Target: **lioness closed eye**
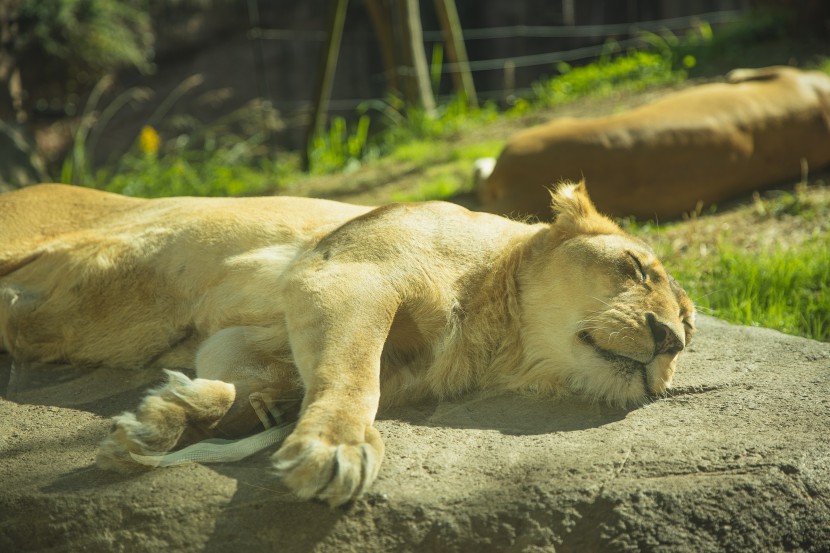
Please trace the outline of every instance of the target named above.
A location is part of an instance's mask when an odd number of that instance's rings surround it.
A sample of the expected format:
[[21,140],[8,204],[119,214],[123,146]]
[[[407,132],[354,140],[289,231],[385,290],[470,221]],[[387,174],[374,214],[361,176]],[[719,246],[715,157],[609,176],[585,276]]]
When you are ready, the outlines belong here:
[[526,224],[440,202],[370,208],[319,200],[280,197],[236,199],[179,198],[143,200],[61,185],[40,185],[0,196],[0,345],[18,359],[130,368],[153,366],[195,370],[195,380],[171,370],[168,383],[149,393],[134,412],[116,417],[110,435],[102,442],[97,464],[117,471],[140,467],[131,454],[169,451],[205,437],[242,435],[261,428],[261,415],[279,414],[290,401],[302,399],[295,429],[274,455],[274,464],[286,485],[303,498],[319,497],[336,506],[367,490],[378,472],[385,447],[373,424],[378,406],[407,399],[450,396],[476,389],[556,393],[569,390],[621,405],[640,404],[670,387],[678,353],[688,344],[694,327],[694,306],[647,247],[596,211],[581,185],[563,185],[553,195],[553,224]]

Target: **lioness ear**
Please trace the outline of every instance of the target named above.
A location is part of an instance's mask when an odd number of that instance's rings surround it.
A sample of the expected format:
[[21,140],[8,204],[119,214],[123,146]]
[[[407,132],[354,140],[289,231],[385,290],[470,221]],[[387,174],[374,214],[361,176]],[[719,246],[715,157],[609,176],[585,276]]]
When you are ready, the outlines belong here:
[[621,228],[608,218],[598,212],[589,197],[584,179],[578,183],[561,183],[555,190],[551,191],[552,205],[552,210],[554,217],[553,227],[569,234],[615,234],[621,232]]

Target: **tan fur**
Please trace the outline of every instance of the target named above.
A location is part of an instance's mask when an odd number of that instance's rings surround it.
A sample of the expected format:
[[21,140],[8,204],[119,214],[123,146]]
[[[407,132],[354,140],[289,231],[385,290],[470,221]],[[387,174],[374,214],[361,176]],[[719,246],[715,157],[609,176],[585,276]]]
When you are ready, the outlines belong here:
[[584,119],[562,118],[516,133],[507,143],[488,178],[480,183],[479,194],[488,212],[550,216],[547,188],[561,180],[586,179],[592,200],[600,211],[618,216],[670,218],[784,181],[800,178],[804,167],[814,171],[830,164],[830,77],[822,73],[783,67],[772,67],[756,70],[744,69],[731,72],[726,83],[705,84],[671,94],[650,104],[610,116]]
[[301,497],[319,497],[336,506],[363,492],[377,475],[385,446],[373,424],[379,405],[481,390],[558,394],[574,391],[621,405],[638,405],[670,388],[678,353],[687,344],[693,330],[694,308],[685,293],[671,280],[650,249],[596,211],[581,185],[562,186],[552,197],[557,216],[554,224],[526,224],[440,202],[370,208],[302,198],[209,199],[205,198],[135,199],[62,185],[40,185],[0,196],[0,344],[18,359],[97,366],[195,369],[196,379],[169,370],[169,382],[148,394],[135,413],[120,414],[100,448],[98,464],[117,471],[141,468],[131,456],[163,452],[209,436],[240,436],[268,424],[268,416],[300,411],[297,426],[274,456],[274,465],[284,482]]

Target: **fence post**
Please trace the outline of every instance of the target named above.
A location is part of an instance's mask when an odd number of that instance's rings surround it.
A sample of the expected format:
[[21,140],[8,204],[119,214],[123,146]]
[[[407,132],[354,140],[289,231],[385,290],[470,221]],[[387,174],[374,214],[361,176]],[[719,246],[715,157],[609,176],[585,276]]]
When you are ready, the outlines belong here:
[[576,24],[575,9],[575,0],[562,0],[563,24],[567,26],[573,26]]
[[405,0],[405,5],[402,13],[403,19],[402,23],[407,41],[405,46],[413,73],[410,78],[413,82],[415,94],[414,103],[419,104],[427,113],[434,114],[435,104],[425,54],[419,6],[419,0]]
[[457,67],[451,74],[456,92],[462,92],[466,99],[468,106],[475,108],[478,104],[477,96],[474,83],[470,69],[462,30],[458,16],[455,0],[435,0],[436,11],[440,22],[449,60]]
[[395,51],[395,43],[392,30],[392,24],[388,6],[381,3],[381,0],[365,0],[366,6],[370,16],[380,48],[384,66],[387,92],[396,93],[401,92],[397,70],[397,61]]
[[324,58],[317,90],[313,113],[307,132],[304,151],[301,160],[302,170],[310,170],[310,153],[316,134],[322,130],[326,116],[340,48],[348,0],[331,0],[332,9],[326,47],[324,53]]

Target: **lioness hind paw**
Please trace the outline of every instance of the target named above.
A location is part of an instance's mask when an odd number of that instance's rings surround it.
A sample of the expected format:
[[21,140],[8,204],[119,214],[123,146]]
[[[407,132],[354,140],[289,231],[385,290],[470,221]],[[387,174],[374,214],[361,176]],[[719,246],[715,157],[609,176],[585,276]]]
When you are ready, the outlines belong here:
[[114,418],[110,434],[100,443],[97,464],[103,468],[120,472],[132,472],[146,467],[133,458],[132,454],[144,456],[167,452],[174,447],[187,426],[187,415],[184,408],[157,395],[149,395],[142,402],[136,414],[127,412]]
[[318,439],[289,439],[273,457],[275,471],[282,481],[300,497],[306,499],[316,498],[325,501],[332,507],[340,506],[361,495],[374,482],[379,470],[383,453],[382,443],[378,437],[377,441],[380,445],[370,443],[329,445]]
[[121,473],[131,473],[151,468],[136,461],[131,454],[144,455],[148,454],[148,446],[137,436],[142,435],[141,424],[132,413],[125,413],[114,418],[114,422],[110,433],[100,444],[96,460],[96,464],[103,469]]

